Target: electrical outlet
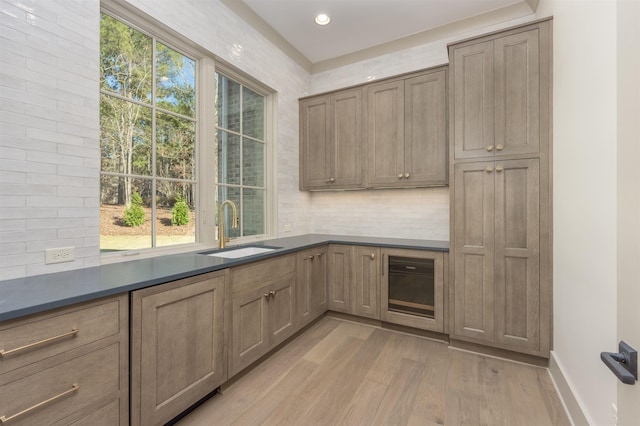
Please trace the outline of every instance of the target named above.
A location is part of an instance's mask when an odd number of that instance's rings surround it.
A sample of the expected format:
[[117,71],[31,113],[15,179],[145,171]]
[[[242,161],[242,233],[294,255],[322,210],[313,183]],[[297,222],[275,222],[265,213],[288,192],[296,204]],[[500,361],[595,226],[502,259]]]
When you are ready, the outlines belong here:
[[45,264],[51,264],[56,263],[69,262],[74,260],[74,247],[61,247],[63,248],[47,249],[45,251]]

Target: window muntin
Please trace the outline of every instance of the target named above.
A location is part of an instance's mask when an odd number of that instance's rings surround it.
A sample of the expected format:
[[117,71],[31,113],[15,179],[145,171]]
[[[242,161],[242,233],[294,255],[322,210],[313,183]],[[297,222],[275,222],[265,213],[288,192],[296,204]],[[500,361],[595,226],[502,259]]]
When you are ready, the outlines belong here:
[[230,227],[230,214],[225,215],[225,229],[232,238],[262,235],[266,234],[266,166],[265,124],[266,102],[265,96],[258,93],[243,84],[220,72],[216,72],[216,161],[217,166],[216,183],[216,207],[229,198],[237,205],[241,224],[236,230]]
[[[113,251],[139,249],[196,242],[197,164],[196,152],[197,136],[196,61],[153,37],[145,34],[106,14],[101,14],[100,97],[100,126],[101,169],[100,190],[101,220],[100,251]],[[128,211],[136,207],[134,194],[138,194],[142,200],[143,220],[138,226],[127,226]],[[174,209],[181,200],[188,206],[188,224],[177,225],[174,220]]]

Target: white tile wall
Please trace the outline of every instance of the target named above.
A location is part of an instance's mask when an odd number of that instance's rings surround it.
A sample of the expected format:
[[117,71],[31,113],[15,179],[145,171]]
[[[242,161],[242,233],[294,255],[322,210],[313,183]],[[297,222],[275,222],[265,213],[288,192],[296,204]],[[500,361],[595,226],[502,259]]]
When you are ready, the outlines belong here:
[[[91,266],[99,264],[99,99],[98,94],[99,0],[0,0],[0,255],[0,280]],[[312,77],[217,0],[117,0],[134,6],[272,88],[278,93],[277,153],[278,229],[281,236],[317,232],[444,239],[448,238],[448,192],[446,188],[309,194],[298,191],[298,97],[363,82],[371,74],[378,78],[446,62],[444,43],[426,45],[316,75]],[[44,248],[76,246],[76,262],[44,266]]]
[[[98,1],[36,0],[0,0],[0,178],[0,279],[6,279],[95,265],[99,263],[98,248],[98,211],[94,202],[97,198],[99,158],[98,141],[98,45],[97,29],[99,6]],[[76,262],[44,266],[44,248],[76,245]]]

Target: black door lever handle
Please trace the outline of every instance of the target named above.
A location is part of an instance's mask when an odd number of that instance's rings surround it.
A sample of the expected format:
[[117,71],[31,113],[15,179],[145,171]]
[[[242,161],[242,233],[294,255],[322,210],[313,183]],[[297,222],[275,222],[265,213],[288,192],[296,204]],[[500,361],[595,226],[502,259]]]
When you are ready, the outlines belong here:
[[602,352],[600,357],[605,364],[623,383],[633,385],[638,377],[637,351],[623,341],[619,342],[619,353]]

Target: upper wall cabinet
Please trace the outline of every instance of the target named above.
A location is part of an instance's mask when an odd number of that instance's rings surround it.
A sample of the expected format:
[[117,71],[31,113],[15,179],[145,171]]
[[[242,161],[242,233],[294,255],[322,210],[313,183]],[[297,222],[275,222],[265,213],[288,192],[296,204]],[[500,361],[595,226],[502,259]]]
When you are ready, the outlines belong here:
[[367,186],[375,188],[436,186],[447,184],[447,73],[446,68],[438,68],[416,75],[373,84],[366,86],[366,104],[365,119],[367,138],[366,150],[368,155]]
[[538,154],[541,145],[546,145],[549,135],[550,75],[550,21],[544,21],[507,32],[494,34],[450,46],[449,56],[451,61],[452,83],[450,88],[453,150],[455,159],[490,157],[498,155]]
[[362,127],[362,88],[353,88],[327,95],[300,100],[300,130],[301,140],[300,163],[300,190],[342,189],[363,188],[361,151]]

